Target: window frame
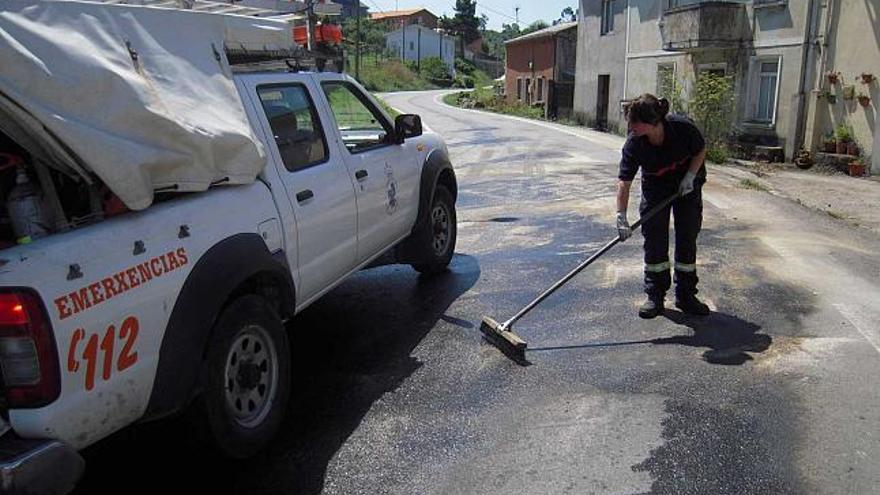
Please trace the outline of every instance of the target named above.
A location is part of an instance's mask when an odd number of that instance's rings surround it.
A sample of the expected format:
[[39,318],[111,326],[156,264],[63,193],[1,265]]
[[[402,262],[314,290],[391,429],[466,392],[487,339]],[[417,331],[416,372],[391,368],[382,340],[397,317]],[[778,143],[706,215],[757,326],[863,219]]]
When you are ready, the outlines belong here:
[[601,7],[600,24],[600,37],[614,32],[614,15],[613,8],[614,0],[602,0]]
[[[268,83],[256,85],[255,90],[258,101],[264,117],[265,118],[281,163],[288,172],[294,173],[327,163],[331,159],[329,146],[323,123],[314,100],[307,85],[300,82],[279,82],[277,83]],[[272,126],[272,122],[263,104],[263,100],[260,97],[260,92],[265,89],[281,88],[282,89],[297,87],[302,88],[309,106],[309,112],[312,118],[313,126],[317,125],[324,151],[324,158],[319,161],[311,162],[303,166],[291,170],[285,162],[280,148],[275,138],[275,130]]]
[[545,82],[545,78],[542,76],[536,78],[536,88],[535,103],[544,103],[546,94],[545,93],[545,88],[544,86]]
[[517,77],[516,80],[516,97],[517,101],[523,101],[523,78],[521,77]]
[[[341,80],[325,80],[320,82],[320,86],[327,104],[337,132],[340,136],[343,146],[349,154],[354,155],[382,148],[394,144],[393,140],[394,136],[394,124],[388,121],[383,112],[358,88],[349,81]],[[344,140],[341,135],[341,130],[335,112],[334,112],[325,88],[329,85],[345,86],[367,109],[377,120],[386,132],[385,140],[370,146],[359,149],[352,149],[344,145]]]
[[[750,62],[750,84],[748,108],[748,123],[756,126],[775,127],[778,116],[779,94],[781,85],[782,65],[782,55],[753,56]],[[773,101],[771,114],[769,119],[759,118],[758,113],[759,105],[759,101],[761,94],[761,85],[764,74],[761,70],[763,63],[776,63],[775,86],[772,91]]]

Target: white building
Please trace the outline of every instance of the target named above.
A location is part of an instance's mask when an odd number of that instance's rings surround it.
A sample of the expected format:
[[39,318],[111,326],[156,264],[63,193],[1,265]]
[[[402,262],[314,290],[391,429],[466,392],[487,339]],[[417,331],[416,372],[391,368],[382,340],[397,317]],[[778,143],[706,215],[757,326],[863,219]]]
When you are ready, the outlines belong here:
[[456,37],[438,32],[416,24],[412,24],[389,33],[385,35],[387,49],[407,61],[419,61],[431,57],[440,57],[450,70],[454,72],[455,43]]

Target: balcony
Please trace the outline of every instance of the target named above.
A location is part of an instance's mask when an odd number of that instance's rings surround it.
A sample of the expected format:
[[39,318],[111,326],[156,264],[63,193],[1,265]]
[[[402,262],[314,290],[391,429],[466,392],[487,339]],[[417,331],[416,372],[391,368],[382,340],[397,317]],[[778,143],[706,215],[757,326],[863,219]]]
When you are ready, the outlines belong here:
[[690,52],[711,49],[723,49],[738,48],[751,39],[746,7],[743,3],[711,1],[667,9],[660,21],[661,36],[664,50]]

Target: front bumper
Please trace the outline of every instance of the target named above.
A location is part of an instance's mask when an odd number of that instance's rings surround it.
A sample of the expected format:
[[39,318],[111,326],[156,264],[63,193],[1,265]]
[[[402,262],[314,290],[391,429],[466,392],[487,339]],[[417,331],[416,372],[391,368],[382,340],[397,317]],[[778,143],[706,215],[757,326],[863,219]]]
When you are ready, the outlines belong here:
[[84,470],[85,461],[73,448],[56,440],[34,439],[22,439],[10,431],[0,437],[0,494],[65,494],[72,491]]

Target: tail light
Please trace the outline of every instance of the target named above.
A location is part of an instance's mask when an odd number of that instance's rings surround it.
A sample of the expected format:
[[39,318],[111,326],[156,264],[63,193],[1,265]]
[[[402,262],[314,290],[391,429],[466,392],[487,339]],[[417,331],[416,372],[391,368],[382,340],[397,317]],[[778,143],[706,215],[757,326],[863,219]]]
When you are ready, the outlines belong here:
[[5,389],[8,408],[28,408],[39,407],[49,404],[57,398],[60,392],[60,373],[54,337],[48,317],[38,296],[28,291],[0,292],[0,371]]

